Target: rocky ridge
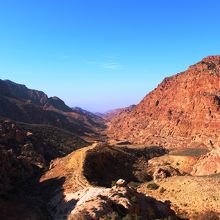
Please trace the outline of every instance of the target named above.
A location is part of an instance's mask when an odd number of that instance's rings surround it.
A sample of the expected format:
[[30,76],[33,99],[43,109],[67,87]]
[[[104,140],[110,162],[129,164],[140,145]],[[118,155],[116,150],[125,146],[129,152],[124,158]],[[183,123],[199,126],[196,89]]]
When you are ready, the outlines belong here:
[[131,112],[130,111],[135,108],[136,105],[130,105],[130,106],[123,108],[114,109],[106,112],[102,114],[103,119],[104,118],[108,121],[115,117],[119,115],[119,114]]
[[134,143],[140,143],[148,145],[154,145],[163,146],[168,148],[189,147],[198,147],[216,148],[220,146],[219,132],[220,124],[220,56],[208,56],[198,63],[189,67],[186,71],[164,79],[162,83],[145,97],[136,107],[129,112],[122,112],[111,119],[107,132],[109,139],[120,140],[127,140]]
[[83,138],[87,138],[91,140],[96,140],[100,137],[102,132],[105,128],[105,124],[104,119],[97,116],[92,118],[91,114],[85,114],[77,110],[72,109],[64,103],[64,101],[57,97],[48,97],[44,92],[27,88],[25,85],[18,84],[8,80],[0,80],[0,116],[6,118],[21,122],[32,124],[40,124],[49,125],[64,129],[69,131]]

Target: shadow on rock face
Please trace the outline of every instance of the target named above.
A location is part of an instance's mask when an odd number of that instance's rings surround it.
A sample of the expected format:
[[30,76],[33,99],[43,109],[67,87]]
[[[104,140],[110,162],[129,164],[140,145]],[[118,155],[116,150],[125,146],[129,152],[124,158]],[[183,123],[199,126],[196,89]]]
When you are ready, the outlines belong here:
[[129,182],[141,182],[152,179],[147,172],[147,161],[153,157],[162,155],[166,153],[165,149],[158,147],[150,147],[136,150],[134,149],[123,147],[118,147],[103,145],[105,146],[99,146],[93,149],[88,151],[85,159],[83,169],[84,175],[91,184],[99,186],[111,187],[112,183],[113,183],[119,179],[123,179]]
[[171,208],[171,202],[169,201],[162,202],[157,200],[152,197],[147,196],[141,193],[140,193],[141,213],[141,219],[147,220],[162,219],[176,220],[180,220],[180,219]]
[[50,200],[50,196],[58,191],[62,192],[62,186],[64,182],[65,178],[59,179],[54,178],[44,182],[44,183],[35,182],[30,185],[24,186],[19,191],[13,192],[15,191],[10,191],[6,193],[2,196],[0,196],[0,219],[7,220],[48,220],[52,219],[47,207],[48,201]]
[[75,207],[77,202],[77,200],[73,199],[68,200],[65,198],[66,196],[64,193],[63,185],[65,181],[65,177],[61,177],[63,178],[52,178],[44,181],[40,183],[39,188],[39,193],[41,196],[47,207],[47,209],[49,213],[50,219],[56,220],[63,219],[67,219],[67,215],[68,217],[70,213]]

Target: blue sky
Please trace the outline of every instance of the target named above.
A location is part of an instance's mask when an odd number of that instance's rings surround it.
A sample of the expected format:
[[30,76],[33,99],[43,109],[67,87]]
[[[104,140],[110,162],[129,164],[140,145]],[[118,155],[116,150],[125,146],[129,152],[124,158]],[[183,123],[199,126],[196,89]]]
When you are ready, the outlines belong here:
[[190,65],[209,55],[220,54],[220,0],[214,0],[75,0],[0,0],[0,78],[14,81],[45,92],[50,96],[58,96],[71,106],[80,106],[89,110],[102,112],[114,108],[127,106],[134,103],[138,103],[147,93],[158,85],[165,77],[184,70]]

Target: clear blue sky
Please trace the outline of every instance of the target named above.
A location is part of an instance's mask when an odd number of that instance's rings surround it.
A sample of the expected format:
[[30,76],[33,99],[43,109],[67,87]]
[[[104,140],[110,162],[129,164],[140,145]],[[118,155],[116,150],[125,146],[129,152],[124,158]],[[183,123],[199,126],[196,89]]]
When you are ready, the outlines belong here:
[[58,96],[71,106],[80,106],[89,110],[102,112],[113,108],[126,106],[140,101],[146,94],[160,83],[164,77],[184,70],[190,65],[209,55],[220,54],[220,0],[214,0],[18,0],[0,0],[0,79],[8,79],[20,83],[25,84],[29,87],[45,91],[50,96]]

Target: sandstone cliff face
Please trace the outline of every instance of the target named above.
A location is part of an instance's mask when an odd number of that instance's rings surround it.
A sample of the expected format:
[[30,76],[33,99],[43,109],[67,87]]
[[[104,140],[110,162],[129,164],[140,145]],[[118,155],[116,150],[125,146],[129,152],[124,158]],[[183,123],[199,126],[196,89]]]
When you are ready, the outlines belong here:
[[108,135],[110,139],[127,140],[136,143],[143,143],[151,145],[161,145],[169,148],[184,147],[207,147],[214,148],[220,146],[220,139],[219,135],[220,129],[220,56],[212,56],[204,58],[201,62],[189,67],[186,71],[164,79],[162,83],[155,89],[151,92],[130,112],[124,112],[112,118],[108,128]]
[[220,173],[220,148],[216,149],[215,149],[205,155],[201,157],[200,158],[196,164],[194,165],[193,170],[191,174],[197,176],[201,176],[215,174]]

